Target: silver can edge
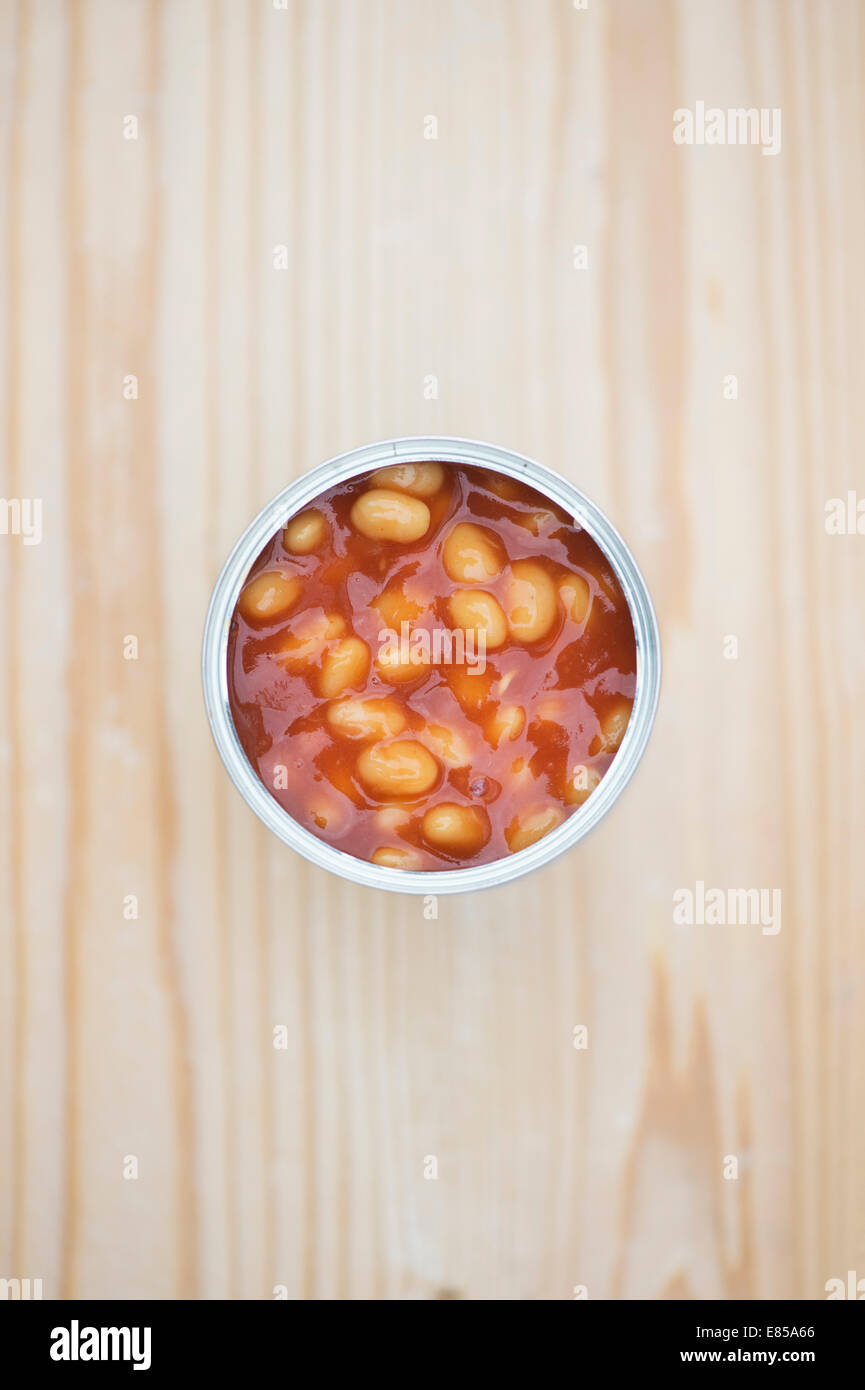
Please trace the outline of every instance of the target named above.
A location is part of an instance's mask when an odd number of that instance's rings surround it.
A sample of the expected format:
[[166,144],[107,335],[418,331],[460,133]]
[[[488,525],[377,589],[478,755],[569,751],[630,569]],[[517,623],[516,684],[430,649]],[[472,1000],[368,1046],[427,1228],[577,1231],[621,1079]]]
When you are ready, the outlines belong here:
[[[214,586],[205,623],[202,651],[202,678],[205,707],[218,752],[234,784],[256,815],[278,838],[314,864],[361,885],[398,892],[428,895],[473,891],[504,884],[546,864],[584,838],[608,812],[634,774],[647,745],[660,696],[661,658],[658,623],[646,582],[626,543],[601,509],[565,478],[528,457],[485,442],[455,437],[434,436],[397,438],[359,447],[322,463],[293,481],[258,513],[235,544]],[[637,674],[633,709],[621,747],[594,794],[559,827],[528,848],[512,856],[475,867],[419,873],[378,866],[335,849],[299,825],[266,790],[245,756],[232,720],[228,692],[227,649],[231,617],[245,577],[264,545],[285,522],[322,492],[354,476],[388,464],[432,460],[485,467],[526,482],[566,510],[593,537],[613,567],[627,600],[634,626],[637,654]]]

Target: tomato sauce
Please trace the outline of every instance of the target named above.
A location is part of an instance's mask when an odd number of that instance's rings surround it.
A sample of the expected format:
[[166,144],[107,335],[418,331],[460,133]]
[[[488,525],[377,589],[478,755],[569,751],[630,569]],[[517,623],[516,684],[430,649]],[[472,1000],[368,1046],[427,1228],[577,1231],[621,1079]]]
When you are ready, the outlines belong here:
[[578,812],[609,768],[624,735],[635,691],[636,646],[629,608],[611,566],[592,538],[543,495],[513,479],[480,469],[432,462],[380,470],[329,489],[269,541],[249,572],[232,618],[228,646],[228,683],[233,719],[246,756],[267,790],[294,819],[318,837],[348,854],[390,867],[430,871],[477,865],[517,853]]

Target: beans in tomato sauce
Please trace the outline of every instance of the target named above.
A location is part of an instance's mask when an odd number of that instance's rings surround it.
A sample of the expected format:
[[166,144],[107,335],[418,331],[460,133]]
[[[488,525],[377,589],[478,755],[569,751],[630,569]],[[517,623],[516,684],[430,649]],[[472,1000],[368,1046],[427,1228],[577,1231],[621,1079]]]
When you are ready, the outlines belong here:
[[548,498],[515,479],[480,469],[432,461],[391,466],[341,484],[322,494],[274,535],[248,573],[232,616],[228,646],[228,683],[232,715],[245,754],[267,790],[298,823],[345,853],[388,867],[433,871],[486,863],[522,851],[576,813],[597,788],[618,751],[630,717],[636,682],[636,646],[629,608],[611,566],[594,540]]

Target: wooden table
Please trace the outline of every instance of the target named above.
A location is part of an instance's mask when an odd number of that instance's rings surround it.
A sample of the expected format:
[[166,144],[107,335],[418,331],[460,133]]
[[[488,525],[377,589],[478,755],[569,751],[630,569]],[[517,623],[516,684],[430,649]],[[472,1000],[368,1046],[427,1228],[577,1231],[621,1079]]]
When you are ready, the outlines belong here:
[[[860,0],[592,0],[584,10],[564,0],[161,0],[5,0],[0,9],[2,163],[0,397],[3,499],[42,500],[43,542],[0,534],[2,845],[0,852],[0,1277],[42,1278],[45,1297],[569,1298],[823,1297],[827,1279],[865,1272],[864,536],[826,531],[826,502],[865,490],[864,7]],[[229,782],[209,739],[197,673],[207,596],[229,549],[256,510],[291,478],[336,452],[382,437],[429,432],[493,439],[558,468],[604,507],[633,547],[659,607],[666,672],[656,731],[634,784],[591,839],[539,874],[492,893],[440,901],[433,921],[419,901],[355,888],[315,870],[267,835]],[[782,109],[783,148],[674,144],[674,110],[716,107]],[[696,886],[782,890],[782,928],[675,924],[673,896]]]

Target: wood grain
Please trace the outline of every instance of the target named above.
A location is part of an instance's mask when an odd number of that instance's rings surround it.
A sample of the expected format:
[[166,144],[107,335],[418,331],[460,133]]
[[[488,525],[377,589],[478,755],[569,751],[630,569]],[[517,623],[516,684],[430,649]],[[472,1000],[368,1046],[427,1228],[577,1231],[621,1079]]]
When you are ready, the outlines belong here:
[[[583,1284],[590,1298],[823,1297],[826,1279],[865,1272],[865,974],[863,842],[865,537],[826,533],[825,501],[865,487],[865,159],[865,8],[860,0],[609,0],[578,11],[565,0],[291,0],[283,10],[264,0],[5,0],[0,9],[1,496],[43,499],[43,543],[0,534],[0,754],[0,1277],[43,1278],[46,1297],[312,1298],[569,1298]],[[334,453],[383,436],[461,433],[522,449],[567,475],[611,513],[645,570],[661,619],[666,674],[656,732],[635,783],[592,839],[536,876],[492,893],[424,905],[333,881],[270,839],[231,786],[211,745],[198,684],[200,638],[209,592],[228,550],[256,510],[290,479]],[[705,105],[782,108],[783,150],[674,145],[673,110]],[[672,894],[695,884],[782,889],[783,929],[675,925]]]

